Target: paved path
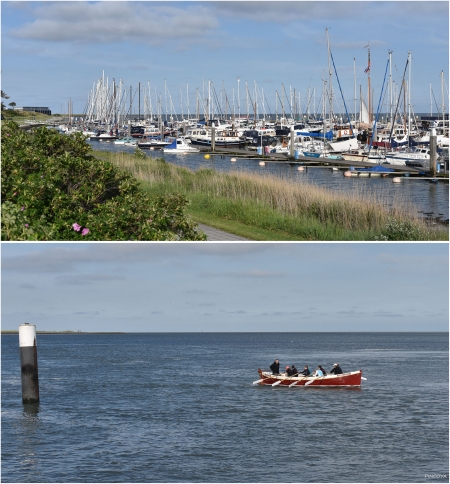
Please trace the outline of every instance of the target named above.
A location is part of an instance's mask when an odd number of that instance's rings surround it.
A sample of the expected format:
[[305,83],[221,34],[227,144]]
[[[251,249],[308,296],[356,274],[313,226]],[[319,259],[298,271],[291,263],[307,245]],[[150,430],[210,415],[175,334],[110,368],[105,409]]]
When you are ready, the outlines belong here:
[[199,229],[207,235],[207,241],[243,241],[250,240],[245,238],[232,234],[226,232],[203,224],[198,224]]

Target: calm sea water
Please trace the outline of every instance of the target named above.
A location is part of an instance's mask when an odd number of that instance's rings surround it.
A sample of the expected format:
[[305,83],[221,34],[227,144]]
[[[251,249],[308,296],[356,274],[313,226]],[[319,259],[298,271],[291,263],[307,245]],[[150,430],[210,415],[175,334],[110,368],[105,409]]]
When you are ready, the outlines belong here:
[[[201,167],[210,168],[220,171],[246,171],[273,175],[298,182],[311,184],[338,192],[355,194],[364,198],[373,197],[389,206],[413,206],[416,213],[422,216],[437,218],[443,221],[449,221],[449,183],[444,181],[434,183],[424,180],[417,180],[410,178],[402,178],[403,182],[399,184],[393,183],[391,178],[352,178],[344,177],[342,171],[334,172],[328,167],[310,167],[306,171],[298,172],[297,166],[284,163],[269,162],[263,167],[259,166],[259,160],[239,159],[235,162],[230,162],[231,156],[213,155],[206,161],[203,154],[191,154],[183,155],[165,154],[159,151],[146,151],[148,156],[163,157],[169,162],[195,170]],[[96,150],[133,152],[134,148],[121,146],[108,142],[90,141],[89,144]]]
[[[377,333],[271,333],[251,334],[223,333],[147,334],[37,335],[41,401],[39,405],[22,405],[18,335],[3,335],[1,361],[2,418],[1,422],[2,482],[448,482],[449,430],[449,400],[448,333],[397,334]],[[276,356],[283,365],[289,364],[331,367],[337,361],[345,371],[362,369],[365,377],[361,389],[286,388],[253,386],[252,382],[258,379],[257,367],[268,368]]]

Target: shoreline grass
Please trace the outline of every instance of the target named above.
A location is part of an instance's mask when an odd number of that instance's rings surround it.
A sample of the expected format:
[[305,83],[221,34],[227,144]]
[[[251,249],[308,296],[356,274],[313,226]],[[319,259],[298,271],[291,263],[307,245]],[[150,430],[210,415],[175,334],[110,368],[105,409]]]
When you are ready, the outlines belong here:
[[433,225],[417,216],[411,207],[399,200],[395,208],[390,208],[375,194],[343,194],[309,184],[299,184],[293,180],[247,172],[220,172],[210,169],[201,169],[194,171],[168,163],[164,159],[149,157],[141,158],[125,153],[97,152],[93,154],[99,158],[108,161],[129,172],[140,181],[144,190],[153,195],[161,195],[175,192],[184,194],[190,201],[187,211],[196,222],[204,223],[255,240],[363,241],[376,240],[448,240],[448,227]]

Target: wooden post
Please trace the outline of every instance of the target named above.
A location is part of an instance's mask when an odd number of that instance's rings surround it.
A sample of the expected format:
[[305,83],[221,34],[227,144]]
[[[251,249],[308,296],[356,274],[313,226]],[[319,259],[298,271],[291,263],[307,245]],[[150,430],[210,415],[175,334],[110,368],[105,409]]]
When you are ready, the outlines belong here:
[[39,402],[38,366],[37,361],[36,326],[26,323],[19,326],[19,336],[20,356],[21,370],[22,392],[22,399],[23,403],[35,403]]
[[211,128],[211,149],[214,153],[215,149],[215,127],[214,122]]
[[431,129],[430,138],[430,174],[431,178],[436,176],[436,171],[437,149],[437,139],[435,127]]

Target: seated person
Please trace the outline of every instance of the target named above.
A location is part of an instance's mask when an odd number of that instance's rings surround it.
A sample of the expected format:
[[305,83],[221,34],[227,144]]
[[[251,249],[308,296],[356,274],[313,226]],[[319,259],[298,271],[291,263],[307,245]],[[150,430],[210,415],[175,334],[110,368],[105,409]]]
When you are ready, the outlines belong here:
[[324,377],[325,376],[326,376],[327,373],[322,366],[323,365],[318,365],[318,367],[322,372]]
[[339,363],[335,363],[333,366],[332,371],[331,369],[330,374],[336,374],[334,375],[340,374],[344,373],[343,372],[340,366],[339,367]]
[[298,376],[298,371],[295,366],[296,365],[292,365],[291,372],[291,376]]
[[286,366],[286,375],[288,376],[292,376],[292,371],[289,366]]
[[304,370],[298,374],[305,376],[309,376],[311,374],[307,365],[305,365]]
[[317,369],[315,371],[312,376],[316,377],[320,377],[324,376],[322,370],[320,368],[320,364]]

